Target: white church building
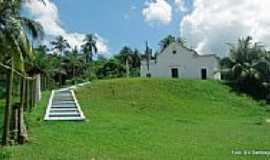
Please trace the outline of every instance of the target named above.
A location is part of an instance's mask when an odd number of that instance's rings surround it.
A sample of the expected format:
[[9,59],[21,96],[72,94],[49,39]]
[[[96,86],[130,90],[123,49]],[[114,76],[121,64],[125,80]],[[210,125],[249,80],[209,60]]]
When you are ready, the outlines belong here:
[[157,55],[155,60],[150,60],[149,65],[145,59],[141,63],[141,77],[146,77],[148,74],[152,77],[161,77],[185,79],[220,79],[220,73],[218,72],[219,66],[219,61],[217,56],[213,54],[209,55],[200,55],[195,51],[184,46],[180,43],[175,42],[171,44],[160,53]]

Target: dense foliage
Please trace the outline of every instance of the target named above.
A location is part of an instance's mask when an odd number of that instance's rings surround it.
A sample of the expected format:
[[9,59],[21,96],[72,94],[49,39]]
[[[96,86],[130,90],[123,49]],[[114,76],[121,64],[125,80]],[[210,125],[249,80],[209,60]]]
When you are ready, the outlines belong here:
[[[143,56],[137,49],[132,49],[128,47],[124,47],[119,53],[109,58],[107,58],[100,54],[96,55],[97,50],[95,45],[96,43],[94,38],[92,34],[88,34],[90,35],[86,35],[85,44],[81,46],[80,51],[76,46],[73,50],[68,47],[69,45],[66,40],[58,37],[50,44],[58,44],[50,50],[45,46],[40,46],[35,49],[36,53],[36,60],[29,65],[33,66],[39,70],[42,70],[55,84],[62,85],[68,84],[70,82],[73,84],[79,81],[86,80],[99,79],[116,78],[129,76],[132,77],[136,77],[140,76],[140,63]],[[59,50],[57,46],[61,46]]]
[[270,54],[263,46],[258,43],[252,43],[252,37],[246,37],[248,38],[239,39],[238,43],[234,45],[235,44],[230,44],[231,48],[230,49],[230,53],[229,57],[223,58],[220,63],[223,75],[223,79],[227,80],[236,90],[250,94],[256,98],[265,99],[269,102],[270,100]]
[[[34,58],[34,53],[32,49],[32,40],[43,37],[43,30],[40,24],[26,17],[21,16],[20,12],[24,1],[22,0],[1,0],[0,3],[0,63],[2,68],[1,73],[5,72],[6,73],[5,77],[6,79],[5,83],[6,87],[6,101],[4,119],[3,129],[2,144],[5,145],[11,144],[13,140],[14,141],[21,144],[25,143],[27,140],[27,133],[26,128],[24,122],[24,108],[26,108],[27,100],[26,95],[27,91],[26,86],[28,82],[26,66],[25,60],[27,59],[33,62]],[[16,96],[20,99],[18,104],[14,103],[13,99]],[[19,90],[20,95],[15,95],[14,94],[14,90]]]

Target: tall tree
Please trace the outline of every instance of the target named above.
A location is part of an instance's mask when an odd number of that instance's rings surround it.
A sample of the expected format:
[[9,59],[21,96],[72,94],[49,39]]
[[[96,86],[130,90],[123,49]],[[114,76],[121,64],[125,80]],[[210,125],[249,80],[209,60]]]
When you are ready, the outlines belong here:
[[269,78],[270,72],[270,63],[267,59],[267,53],[263,47],[257,43],[252,43],[252,37],[248,37],[239,39],[237,44],[230,44],[230,56],[222,59],[220,64],[221,64],[222,71],[225,76],[226,80],[233,82],[237,88],[237,89],[256,96],[260,98],[265,97],[268,91],[265,87],[269,87],[270,77]]
[[78,70],[82,70],[81,65],[82,67],[83,62],[81,58],[80,56],[79,58],[79,52],[76,46],[74,49],[67,54],[63,61],[65,65],[66,69],[68,73],[70,72],[72,76],[71,77],[71,78],[75,78],[77,75]]
[[65,51],[69,48],[70,48],[70,46],[67,40],[65,39],[64,38],[64,37],[60,35],[61,36],[57,36],[54,41],[51,42],[51,44],[55,50],[59,51],[61,56],[64,56]]
[[[5,58],[3,63],[8,66],[11,68],[8,72],[7,81],[7,94],[5,111],[3,132],[2,141],[3,145],[9,144],[10,132],[10,122],[11,118],[10,116],[11,112],[12,100],[12,95],[14,76],[14,70],[16,70],[24,75],[25,75],[24,64],[24,58],[27,57],[32,58],[33,56],[32,47],[31,43],[28,38],[28,35],[32,36],[33,40],[43,35],[43,31],[41,25],[34,21],[25,17],[20,16],[20,13],[23,1],[21,0],[0,0],[0,42],[2,47],[1,51],[1,55],[5,57]],[[23,127],[23,108],[21,104],[20,111],[20,115],[19,125]],[[19,135],[20,138],[24,138],[26,135]],[[22,130],[22,127],[20,127],[19,130]],[[24,133],[21,131],[19,131],[19,133]]]
[[95,55],[98,51],[97,44],[97,37],[95,35],[91,34],[87,34],[84,40],[84,44],[81,46],[82,50],[85,55],[86,61],[86,63],[92,62],[93,60],[94,53]]
[[133,58],[132,63],[132,67],[136,68],[140,68],[141,64],[141,61],[142,55],[139,51],[138,49],[134,49],[134,51],[132,55],[132,60]]
[[159,45],[160,45],[161,52],[165,49],[172,43],[176,42],[177,41],[176,37],[172,36],[173,35],[168,35],[168,36],[161,40]]
[[133,59],[132,60],[133,51],[132,49],[126,46],[122,48],[118,56],[117,56],[120,61],[120,63],[121,61],[123,65],[124,63],[126,70],[126,77],[129,77],[130,75],[130,64],[132,63]]

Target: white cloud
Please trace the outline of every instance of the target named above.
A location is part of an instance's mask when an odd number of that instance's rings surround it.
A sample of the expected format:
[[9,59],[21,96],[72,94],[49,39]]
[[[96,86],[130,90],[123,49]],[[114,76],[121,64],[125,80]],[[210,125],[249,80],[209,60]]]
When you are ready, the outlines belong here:
[[185,0],[175,0],[175,5],[176,5],[178,10],[182,12],[187,12],[188,10],[187,6],[186,8]]
[[[48,37],[55,37],[61,35],[69,42],[72,47],[78,46],[79,48],[83,42],[83,40],[85,36],[85,34],[73,32],[69,32],[64,29],[60,24],[59,16],[57,7],[54,3],[49,0],[44,0],[46,5],[45,6],[42,2],[34,0],[36,1],[27,1],[26,5],[25,6],[29,11],[36,21],[40,22],[43,27],[45,32]],[[106,42],[102,37],[97,34],[95,35],[98,37],[97,44],[100,53],[107,53],[109,50]]]
[[172,18],[172,8],[169,3],[165,0],[151,0],[153,1],[148,1],[145,3],[145,7],[142,12],[143,15],[146,22],[153,23],[158,22],[162,24],[167,25],[171,22]]
[[228,51],[228,47],[225,43],[231,42],[235,42],[240,37],[249,35],[253,36],[256,41],[262,41],[266,46],[270,46],[270,27],[269,29],[270,21],[269,15],[270,1],[268,0],[259,0],[261,1],[252,0],[194,0],[193,5],[193,10],[190,14],[185,16],[182,21],[180,26],[181,36],[187,40],[189,44],[193,46],[199,52],[203,54],[206,53],[215,53],[221,55],[225,55]]

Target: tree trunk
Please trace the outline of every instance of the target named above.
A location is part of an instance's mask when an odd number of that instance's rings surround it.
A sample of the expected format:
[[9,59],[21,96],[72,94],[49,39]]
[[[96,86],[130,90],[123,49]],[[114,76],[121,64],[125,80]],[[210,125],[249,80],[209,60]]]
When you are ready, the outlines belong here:
[[[2,143],[3,145],[7,145],[9,143],[10,133],[10,127],[11,115],[12,99],[13,80],[14,73],[13,70],[10,70],[9,72],[8,70],[7,81],[7,88],[6,95],[7,93],[6,102],[4,117],[3,135],[2,139]],[[11,61],[12,63],[11,68],[13,69],[14,65],[13,64],[13,58]]]
[[33,105],[33,92],[32,94],[33,90],[33,87],[32,89],[33,85],[33,80],[29,80],[29,90],[28,94],[29,98],[28,96],[29,101],[28,104],[29,102],[28,111],[31,112],[32,111]]
[[93,54],[94,53],[90,52],[89,61],[90,63],[93,62]]
[[41,91],[44,91],[44,80],[42,75],[40,75],[40,83]]
[[59,76],[59,87],[61,87],[62,83],[62,75],[61,74],[57,75]]
[[72,70],[73,74],[73,78],[75,78],[75,68],[74,66]]
[[21,87],[20,104],[18,116],[18,135],[17,139],[19,144],[23,144],[27,142],[28,141],[28,137],[27,132],[24,121],[24,109],[25,99],[26,95],[25,97],[26,86],[26,82],[25,78],[22,78]]
[[72,77],[73,81],[73,85],[76,85],[77,82],[75,76],[75,67],[73,67],[72,70],[72,75],[73,73]]
[[89,55],[89,53],[87,53],[85,57],[86,59],[86,63],[88,64],[90,60]]
[[126,74],[127,78],[128,78],[130,74],[129,70],[129,66],[128,59],[126,61]]

